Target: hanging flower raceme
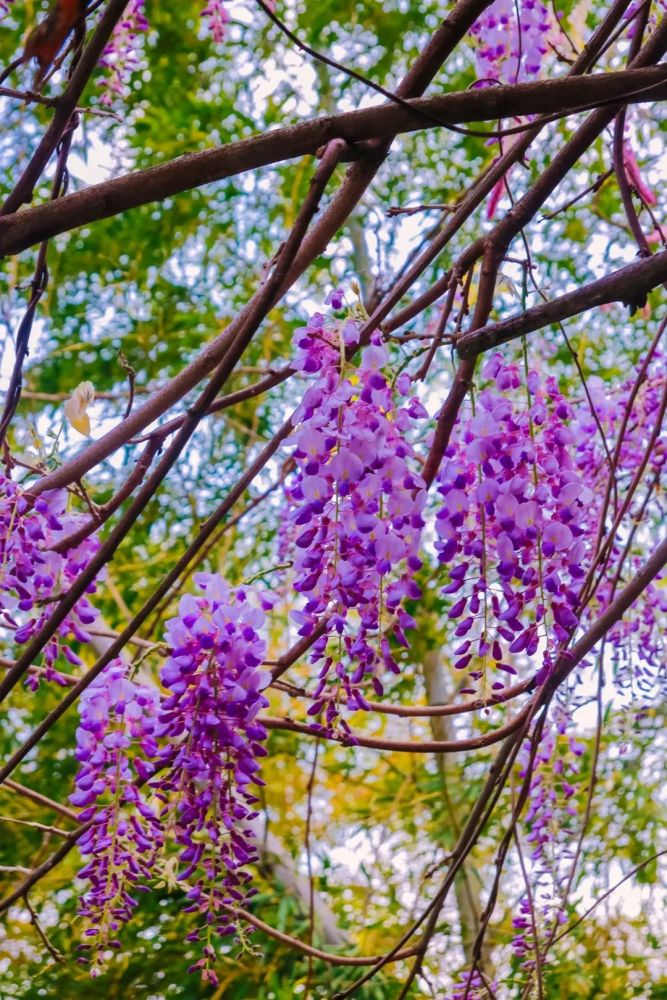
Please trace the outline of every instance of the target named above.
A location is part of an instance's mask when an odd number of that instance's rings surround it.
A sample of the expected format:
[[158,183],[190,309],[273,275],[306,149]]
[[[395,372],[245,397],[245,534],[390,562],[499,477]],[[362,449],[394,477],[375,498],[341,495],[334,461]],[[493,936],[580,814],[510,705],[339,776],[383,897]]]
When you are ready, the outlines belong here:
[[148,32],[149,25],[145,12],[145,0],[130,0],[123,18],[116,26],[100,60],[100,65],[109,70],[102,83],[103,91],[100,102],[107,106],[112,105],[117,98],[123,99],[127,97],[129,85],[132,77],[139,69],[141,58],[142,36]]
[[[125,15],[115,28],[110,40],[104,50],[100,63],[108,72],[102,83],[103,91],[100,103],[110,107],[117,99],[126,99],[132,78],[140,68],[141,60],[142,39],[150,28],[145,9],[145,0],[130,0]],[[210,0],[199,12],[205,29],[217,45],[225,41],[230,15],[226,4],[221,0]],[[272,10],[275,4],[270,3]]]
[[[19,645],[27,643],[48,619],[60,595],[66,592],[89,562],[100,545],[93,536],[62,554],[53,550],[55,545],[72,534],[81,523],[81,515],[66,514],[67,493],[59,490],[46,491],[31,505],[17,484],[4,476],[0,476],[0,626],[13,631],[13,641]],[[95,621],[98,612],[83,595],[45,647],[42,656],[45,677],[65,684],[55,665],[61,654],[69,664],[80,665],[82,661],[71,646],[71,642],[87,643],[91,637],[85,628]],[[40,672],[28,673],[27,683],[34,688],[38,684]],[[95,583],[88,587],[89,594],[95,591]]]
[[[608,488],[610,459],[602,448],[599,431],[588,407],[579,404],[572,426],[576,438],[574,454],[578,472],[590,485],[596,499],[586,524],[593,550],[603,513],[605,533],[618,521],[618,527],[596,570],[594,591],[583,615],[583,625],[591,624],[612,601],[618,592],[642,567],[653,538],[652,528],[663,524],[662,498],[667,488],[667,431],[664,424],[667,407],[667,383],[664,354],[658,352],[637,385],[635,377],[630,379],[611,395],[600,379],[589,379],[589,388],[593,405],[609,448],[618,453],[613,465],[615,489],[611,490],[607,509],[600,509]],[[613,655],[617,688],[641,699],[665,682],[664,667],[667,657],[665,638],[667,619],[667,594],[662,571],[644,590],[633,606],[632,614],[624,616],[610,628],[604,640]]]
[[523,81],[538,74],[541,68],[543,57],[548,52],[546,40],[552,26],[547,8],[538,0],[520,0],[517,6],[513,0],[494,0],[469,30],[477,42],[475,54],[477,73],[480,81],[493,81],[512,84]]
[[566,921],[566,898],[574,855],[572,846],[576,841],[580,821],[572,821],[577,816],[576,797],[580,787],[579,771],[584,745],[567,732],[572,720],[562,706],[556,705],[550,713],[534,751],[531,738],[525,739],[519,754],[519,777],[529,782],[527,810],[520,823],[526,828],[525,841],[528,848],[524,869],[532,883],[530,893],[521,899],[518,913],[512,921],[516,934],[512,942],[513,951],[522,961],[522,969],[534,969],[536,949],[541,950],[540,936]]
[[[469,32],[475,40],[475,63],[479,86],[496,83],[510,84],[527,81],[540,73],[544,56],[548,50],[546,39],[554,27],[547,9],[540,0],[494,0],[473,25]],[[487,205],[487,217],[492,218],[501,199],[505,193],[507,174],[496,183],[490,194]],[[503,141],[491,140],[490,144],[500,142],[502,154],[506,152],[522,137],[518,134]]]
[[[537,661],[538,679],[550,672],[560,644],[568,641],[581,620],[580,593],[596,544],[602,499],[609,471],[607,456],[586,400],[574,409],[561,395],[553,377],[542,384],[536,372],[528,373],[526,404],[515,402],[522,383],[517,365],[504,365],[498,355],[487,364],[484,372],[496,385],[476,396],[475,412],[458,424],[438,476],[438,489],[443,499],[436,521],[438,556],[448,571],[450,581],[443,591],[454,599],[448,616],[457,623],[454,634],[462,640],[456,649],[456,668],[469,670],[469,677],[486,691],[488,667],[493,667],[491,693],[505,687],[497,672],[516,674],[515,660]],[[639,438],[650,433],[651,420],[631,421],[618,466],[624,477],[631,478],[644,453]],[[655,660],[654,646],[660,641],[653,612],[660,606],[656,585],[642,599],[647,605],[647,631],[642,631],[649,658]],[[612,582],[619,564],[612,555],[589,612],[595,613],[613,598]],[[598,420],[611,441],[624,413],[622,397],[605,410],[597,399]],[[640,400],[646,416],[649,410],[656,420],[661,390],[649,378]],[[610,641],[629,626],[621,623],[610,635]],[[658,448],[650,462],[665,463]],[[623,535],[613,550],[618,557],[623,547]]]
[[[401,605],[405,598],[417,598],[420,593],[413,576],[422,565],[418,554],[425,494],[424,483],[417,471],[410,435],[426,412],[416,399],[407,399],[411,380],[403,374],[393,386],[385,373],[389,355],[378,333],[361,352],[358,368],[346,361],[345,348],[358,345],[359,331],[353,319],[327,321],[318,313],[295,336],[296,357],[293,364],[310,382],[295,418],[295,429],[290,441],[297,470],[288,487],[294,536],[295,589],[304,599],[303,607],[293,613],[301,635],[309,635],[324,622],[327,632],[313,647],[312,661],[321,667],[310,715],[318,715],[326,706],[325,721],[330,727],[338,717],[340,699],[353,709],[365,706],[362,683],[370,678],[377,694],[382,694],[381,672],[399,670],[390,645],[390,637],[407,646],[404,631],[415,624]],[[335,310],[342,306],[342,292],[330,297]]]
[[266,656],[265,642],[259,634],[269,604],[251,588],[230,589],[219,576],[201,573],[194,577],[204,596],[181,598],[178,616],[167,623],[167,639],[172,651],[162,671],[161,680],[169,693],[161,702],[159,739],[166,744],[159,753],[160,772],[151,782],[163,804],[161,817],[167,831],[179,845],[182,870],[177,877],[180,884],[189,886],[187,912],[199,914],[200,922],[187,939],[203,941],[203,956],[194,966],[208,982],[215,982],[213,934],[230,935],[238,930],[233,908],[252,895],[247,867],[257,859],[250,822],[256,815],[253,785],[261,785],[258,759],[267,753],[262,745],[267,733],[255,717],[268,704],[261,692],[271,677],[261,666]]
[[[561,399],[545,397],[535,373],[529,375],[530,408],[512,403],[522,383],[516,366],[503,366],[499,356],[486,365],[485,374],[494,378],[496,390],[485,390],[476,397],[475,412],[459,424],[440,471],[437,486],[444,500],[436,521],[438,559],[448,567],[450,581],[443,593],[456,595],[448,617],[458,622],[454,634],[463,640],[457,648],[456,668],[469,669],[472,680],[486,682],[487,666],[515,675],[512,659],[518,653],[533,658],[545,637],[556,642],[566,639],[577,621],[574,611],[585,550],[582,523],[594,496],[575,468],[568,447],[573,437],[562,422],[566,414]],[[500,690],[504,685],[496,673],[491,690]]]
[[225,4],[220,0],[210,0],[201,12],[201,16],[204,20],[205,24],[213,39],[218,44],[223,42],[225,38],[227,25],[230,20],[230,16]]
[[[446,1000],[486,1000],[490,994],[480,973],[476,970],[463,973],[447,993]],[[492,989],[497,989],[497,983],[490,984]]]
[[72,804],[81,809],[80,820],[91,824],[78,842],[79,851],[88,861],[78,875],[90,884],[79,901],[79,914],[85,918],[82,962],[90,963],[93,976],[100,973],[108,949],[119,947],[117,936],[120,927],[129,920],[138,902],[132,893],[146,888],[143,882],[151,878],[156,855],[162,842],[161,824],[139,788],[153,768],[150,763],[156,755],[155,733],[159,700],[158,692],[129,679],[125,664],[114,660],[83,693],[79,703],[80,721],[76,736],[76,758],[80,763],[75,792],[69,797]]

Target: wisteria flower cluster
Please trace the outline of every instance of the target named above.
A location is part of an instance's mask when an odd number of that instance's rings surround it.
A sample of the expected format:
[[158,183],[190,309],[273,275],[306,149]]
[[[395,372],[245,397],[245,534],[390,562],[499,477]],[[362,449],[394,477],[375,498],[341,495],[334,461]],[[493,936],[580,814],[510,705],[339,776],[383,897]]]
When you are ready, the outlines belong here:
[[142,38],[149,30],[149,24],[145,12],[145,0],[130,0],[122,20],[117,24],[100,60],[100,65],[109,71],[102,82],[103,91],[100,101],[107,106],[111,106],[117,98],[126,98],[131,78],[140,66]]
[[[416,398],[408,399],[410,379],[403,374],[393,386],[385,372],[389,355],[378,334],[362,349],[358,368],[346,360],[346,348],[358,345],[358,326],[352,319],[328,320],[316,313],[295,336],[296,357],[294,365],[310,382],[295,418],[295,429],[290,441],[298,471],[288,484],[289,518],[294,527],[294,588],[304,599],[303,607],[292,613],[302,635],[309,635],[323,622],[327,631],[313,646],[312,661],[321,668],[310,714],[317,717],[324,708],[327,726],[338,720],[340,697],[352,710],[364,706],[363,682],[369,678],[376,693],[382,694],[381,672],[399,670],[390,643],[391,636],[406,646],[405,630],[413,626],[413,620],[402,606],[404,600],[421,596],[413,577],[422,565],[418,552],[423,524],[424,482],[418,473],[410,433],[426,412]],[[334,309],[342,306],[342,296],[338,292],[331,298]],[[334,696],[324,695],[330,685]]]
[[[46,491],[32,505],[15,481],[0,475],[0,625],[13,631],[14,642],[20,645],[30,641],[48,618],[58,597],[66,591],[86,566],[100,545],[94,535],[62,554],[53,550],[56,544],[71,535],[80,522],[82,515],[66,514],[67,496],[65,491]],[[96,620],[97,612],[87,597],[81,597],[53,637],[49,640],[42,655],[43,675],[60,683],[65,681],[55,665],[61,656],[71,664],[80,666],[81,660],[71,644],[89,642],[90,636],[86,629]],[[28,674],[28,685],[36,687],[42,674],[35,671]],[[87,592],[93,593],[96,587],[92,583]]]
[[[436,517],[436,550],[450,578],[443,591],[454,598],[448,617],[457,622],[454,634],[462,640],[456,649],[456,668],[469,670],[470,679],[486,687],[488,666],[493,666],[492,693],[505,687],[496,671],[514,676],[516,657],[538,661],[538,681],[548,675],[559,645],[567,642],[581,620],[580,591],[596,544],[602,500],[609,468],[597,423],[610,438],[624,411],[623,394],[612,404],[602,392],[592,394],[598,418],[596,423],[585,400],[576,410],[562,397],[552,376],[543,383],[535,371],[528,372],[526,404],[515,402],[522,384],[518,365],[505,365],[499,355],[489,361],[483,373],[495,383],[476,397],[474,412],[459,423],[438,475],[438,490],[444,501]],[[643,456],[641,440],[649,431],[659,405],[661,386],[649,378],[641,395],[642,419],[637,415],[629,428],[618,466],[624,475],[631,476]],[[654,612],[663,604],[657,585],[644,593],[645,630],[642,626],[642,658],[655,666],[661,641]],[[611,558],[595,596],[595,612],[612,599],[617,559]],[[619,624],[609,637],[612,643],[628,631],[628,624]],[[623,549],[622,538],[613,548],[617,558]],[[657,448],[650,462],[664,463]]]
[[203,597],[183,596],[177,617],[167,622],[167,638],[172,651],[160,675],[168,694],[161,703],[159,719],[159,773],[151,783],[163,805],[160,819],[179,847],[182,869],[177,879],[188,886],[186,911],[198,914],[202,923],[189,934],[189,941],[203,940],[203,957],[191,968],[200,970],[206,981],[214,982],[212,933],[229,935],[238,931],[234,908],[253,894],[246,866],[257,860],[250,821],[256,816],[253,786],[262,784],[258,759],[265,755],[266,730],[257,720],[258,712],[268,704],[261,692],[271,677],[261,666],[266,656],[266,644],[260,633],[269,602],[247,587],[231,590],[219,576],[201,573],[194,577]]
[[536,947],[535,934],[566,921],[564,899],[573,856],[573,819],[577,816],[576,797],[580,785],[579,774],[584,745],[567,731],[571,720],[562,706],[558,705],[552,711],[533,754],[530,737],[525,740],[519,755],[519,777],[529,782],[527,812],[521,821],[527,832],[525,838],[530,850],[527,861],[534,873],[533,892],[520,900],[519,909],[512,922],[516,933],[512,943],[513,950],[525,970],[533,969]]
[[214,42],[218,43],[222,43],[225,38],[227,25],[230,20],[230,16],[226,6],[221,0],[209,0],[208,4],[201,10],[201,15]]
[[[476,40],[475,57],[478,86],[497,83],[510,84],[523,82],[538,75],[548,49],[546,40],[554,26],[548,10],[540,0],[495,0],[470,28],[470,35]],[[487,217],[492,218],[505,191],[508,174],[497,182],[492,190],[487,203]],[[516,135],[501,143],[502,151],[506,151],[520,138]],[[490,140],[494,143],[501,140]]]
[[[100,61],[100,65],[109,71],[102,82],[103,93],[100,100],[103,105],[112,106],[117,98],[126,98],[132,77],[140,69],[141,59],[142,40],[150,29],[145,10],[145,0],[130,0],[125,15],[116,27]],[[221,44],[225,40],[230,17],[226,4],[220,0],[210,0],[201,11],[201,18],[206,30],[216,44]]]
[[475,55],[478,78],[482,82],[514,83],[523,81],[539,73],[547,50],[546,39],[553,26],[547,9],[540,0],[520,0],[517,6],[513,0],[494,0],[470,29],[470,33],[477,42]]
[[[539,651],[541,639],[567,640],[576,623],[577,582],[584,574],[585,543],[581,523],[593,499],[592,492],[574,466],[570,452],[574,437],[564,424],[569,411],[552,384],[550,394],[543,394],[536,372],[529,374],[530,406],[519,407],[510,400],[522,385],[517,365],[504,365],[497,355],[486,367],[485,375],[494,379],[497,392],[489,389],[477,395],[474,413],[460,423],[438,475],[438,490],[444,501],[436,516],[437,548],[440,562],[447,567],[450,580],[443,593],[457,595],[448,617],[458,622],[454,634],[463,640],[456,650],[458,670],[470,667],[473,681],[485,680],[488,663],[510,675],[517,673],[511,659],[520,652],[531,658]],[[505,686],[496,675],[491,687],[494,691]]]
[[[230,935],[239,931],[235,909],[254,894],[247,866],[257,860],[252,822],[256,815],[253,786],[261,785],[259,758],[265,755],[266,731],[256,716],[268,703],[261,692],[271,677],[262,667],[267,647],[260,633],[271,600],[253,588],[230,589],[219,576],[201,573],[194,578],[203,596],[183,596],[177,617],[166,623],[170,652],[161,674],[165,695],[128,677],[128,667],[116,660],[101,673],[81,698],[76,757],[81,762],[71,803],[82,809],[81,819],[91,824],[79,842],[81,852],[89,861],[78,875],[91,883],[81,900],[80,912],[86,919],[84,948],[94,970],[99,970],[109,949],[117,947],[116,934],[138,903],[131,892],[147,889],[146,882],[161,874],[186,892],[186,912],[198,914],[200,919],[187,940],[203,942],[202,957],[190,968],[215,985],[213,934]],[[176,874],[168,854],[171,840],[177,845],[180,869]]]
[[[464,972],[453,985],[447,993],[446,1000],[485,1000],[490,994],[484,981],[479,971],[472,971]],[[493,990],[497,989],[497,983],[489,984]]]
[[[658,352],[637,387],[634,379],[628,380],[612,395],[602,381],[594,378],[589,381],[591,399],[606,440],[614,443],[618,455],[614,472],[619,496],[611,495],[604,527],[609,528],[617,521],[619,526],[597,573],[594,595],[584,614],[584,623],[590,623],[613,599],[618,589],[641,567],[653,526],[664,523],[662,499],[667,488],[667,440],[662,424],[667,403],[667,383],[664,354]],[[627,688],[643,699],[658,683],[664,683],[664,668],[667,658],[665,639],[665,621],[667,602],[663,571],[648,585],[633,606],[633,614],[615,623],[606,635],[605,643],[613,651],[618,689]],[[574,458],[579,475],[590,483],[597,502],[591,506],[586,524],[592,548],[602,514],[599,509],[609,476],[608,459],[602,447],[599,432],[589,408],[579,405],[576,416],[577,447]],[[631,504],[624,506],[624,497],[634,483],[635,489]],[[646,527],[638,532],[640,519]]]
[[[295,367],[307,382],[288,443],[294,468],[285,485],[287,506],[279,538],[280,558],[290,558],[299,605],[291,613],[303,637],[317,635],[309,654],[319,673],[309,712],[316,730],[339,728],[354,741],[341,710],[368,707],[366,691],[382,695],[384,671],[398,672],[395,646],[408,645],[406,631],[415,625],[403,603],[421,597],[416,581],[423,538],[435,546],[456,641],[456,668],[468,674],[469,691],[492,697],[521,669],[545,681],[577,630],[612,602],[617,586],[635,567],[633,515],[636,504],[649,524],[667,472],[667,448],[657,432],[667,397],[662,356],[657,355],[638,381],[630,381],[613,395],[594,377],[576,403],[565,399],[555,379],[492,356],[481,373],[486,383],[456,425],[436,479],[437,497],[428,505],[415,447],[428,414],[412,393],[407,372],[390,379],[388,349],[377,332],[361,347],[359,324],[338,290],[328,298],[334,315],[315,314],[295,335]],[[201,944],[201,956],[190,968],[215,986],[215,937],[242,933],[237,910],[253,895],[250,866],[257,860],[253,826],[266,732],[258,713],[268,704],[264,619],[273,602],[254,587],[231,588],[217,575],[201,573],[194,578],[200,594],[182,597],[178,615],[167,623],[168,656],[162,670],[163,696],[128,676],[128,667],[114,661],[83,695],[76,755],[81,765],[72,799],[88,826],[80,844],[87,864],[80,874],[90,883],[79,908],[86,919],[84,960],[98,972],[150,879],[166,877],[186,893],[186,910],[198,918],[187,940]],[[540,888],[540,912],[527,896],[515,920],[514,952],[526,969],[531,969],[535,920],[542,928],[563,918],[563,882],[582,746],[567,736],[567,718],[561,706],[545,727],[534,760],[527,740],[520,759],[520,776],[530,782],[526,832],[528,862]],[[0,582],[4,620],[22,642],[35,632],[44,609],[86,566],[98,543],[93,539],[61,556],[52,546],[72,532],[78,519],[65,513],[66,494],[46,493],[31,506],[16,485],[6,478],[0,525],[3,558]],[[667,599],[658,581],[645,590],[632,617],[613,626],[605,641],[621,653],[641,690],[655,682],[665,655],[659,616],[667,610]],[[79,660],[63,639],[87,640],[83,625],[94,612],[86,598],[77,606],[45,660],[51,670],[61,647],[72,663]],[[451,995],[484,992],[484,983],[466,974]],[[590,568],[613,519],[615,528],[593,583]],[[635,498],[620,505],[631,486]]]
[[88,864],[77,874],[90,885],[80,899],[79,912],[85,919],[82,962],[90,963],[93,976],[100,973],[108,949],[120,947],[117,937],[118,929],[131,918],[138,900],[130,893],[147,888],[144,883],[152,877],[154,862],[162,840],[161,824],[139,787],[151,770],[150,764],[157,752],[155,737],[159,699],[157,690],[131,680],[123,663],[114,660],[83,693],[79,703],[80,721],[76,736],[76,759],[80,762],[75,791],[70,797],[72,804],[81,809],[80,819],[91,824],[78,841],[78,848]]

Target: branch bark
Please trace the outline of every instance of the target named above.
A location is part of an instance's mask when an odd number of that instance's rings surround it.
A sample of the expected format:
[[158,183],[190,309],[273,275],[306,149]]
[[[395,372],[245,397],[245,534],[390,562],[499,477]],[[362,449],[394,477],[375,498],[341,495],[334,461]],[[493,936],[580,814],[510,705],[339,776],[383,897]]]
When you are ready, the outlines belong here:
[[466,334],[458,340],[456,345],[459,356],[464,359],[471,359],[483,352],[526,334],[533,332],[601,305],[619,301],[628,304],[635,304],[652,289],[667,281],[667,250],[646,259],[642,259],[573,291],[500,322]]
[[18,213],[14,197],[7,198],[0,223],[0,255],[14,254],[55,235],[244,172],[310,154],[334,139],[342,139],[352,145],[370,140],[383,140],[402,133],[437,127],[435,119],[444,125],[488,121],[519,115],[553,113],[565,116],[579,109],[616,101],[630,104],[667,99],[667,66],[546,81],[454,93],[410,101],[414,111],[392,104],[314,119],[202,152],[184,155],[167,163],[128,174],[67,196],[54,205],[42,205]]
[[[483,887],[477,869],[466,861],[462,865],[455,879],[454,888],[461,932],[461,940],[467,966],[471,963],[473,944],[479,928],[482,909],[481,896]],[[436,762],[441,783],[443,812],[449,817],[449,830],[442,833],[442,839],[448,850],[452,848],[465,820],[460,801],[460,762],[455,755],[437,755]],[[452,699],[448,680],[438,649],[427,652],[423,659],[423,671],[428,703],[433,706],[443,705]],[[440,741],[450,741],[453,735],[451,720],[446,717],[431,717],[430,723],[433,739]],[[487,947],[482,962],[483,970],[487,975],[491,970],[491,958]]]

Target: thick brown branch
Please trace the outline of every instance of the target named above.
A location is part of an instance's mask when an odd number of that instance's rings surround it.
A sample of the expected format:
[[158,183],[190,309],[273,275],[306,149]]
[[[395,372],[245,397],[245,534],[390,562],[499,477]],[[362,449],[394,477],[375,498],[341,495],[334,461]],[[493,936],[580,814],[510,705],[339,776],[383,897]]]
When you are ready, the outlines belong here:
[[[350,165],[340,186],[326,210],[308,235],[290,271],[283,290],[287,289],[325,249],[359,204],[388,153],[395,135],[391,134],[383,139],[373,139],[363,143],[363,159]],[[403,99],[419,98],[480,15],[490,4],[491,0],[459,0],[433,34],[415,62],[394,92],[394,96]]]
[[489,349],[601,305],[619,301],[627,303],[635,301],[667,280],[667,250],[648,259],[638,261],[575,290],[499,323],[492,324],[463,336],[457,343],[457,351],[462,358],[470,359]]
[[574,77],[455,93],[411,101],[414,111],[392,104],[307,121],[217,148],[182,156],[172,161],[99,184],[60,200],[57,205],[43,205],[10,216],[0,219],[0,255],[16,253],[44,239],[151,202],[247,171],[315,152],[331,140],[341,138],[352,144],[372,139],[384,139],[400,133],[435,127],[431,119],[438,119],[443,125],[488,120],[527,114],[555,113],[566,115],[580,108],[616,100],[631,104],[667,98],[667,67],[659,66],[610,74],[597,74],[582,79]]
[[[36,493],[63,486],[75,481],[160,416],[188,392],[217,365],[239,330],[239,321],[234,321],[219,334],[200,355],[128,418],[57,470],[44,477],[32,490]],[[322,239],[329,239],[344,222],[372,178],[374,172],[353,174],[352,169],[366,164],[352,164],[351,171],[330,205],[302,245],[281,291],[287,287],[322,250]],[[613,116],[613,111],[591,115],[566,147],[566,156],[558,156],[519,205],[523,212],[510,221],[520,229],[549,195],[558,182]],[[442,249],[449,236],[444,231],[434,242],[432,246],[393,288],[365,326],[364,334],[377,327],[405,292]],[[471,205],[463,204],[445,229],[452,236],[489,189],[497,171],[502,175],[508,167],[503,156],[471,194]],[[638,58],[638,62],[643,66],[659,58],[665,47],[665,29],[662,23]],[[467,270],[484,249],[474,244],[466,252]],[[539,124],[526,140],[515,144],[508,156],[523,147],[539,129]],[[589,66],[583,54],[572,71],[582,72]],[[493,231],[507,241],[511,238],[502,224]]]
[[[544,186],[552,184],[552,178],[557,177],[556,184],[571,168],[563,164],[572,151],[576,151],[573,163],[613,117],[601,109],[586,120],[555,159],[508,216],[497,225],[488,237],[496,241],[500,239],[510,241],[550,195],[553,187],[546,191]],[[450,219],[411,270],[419,276],[449,243],[474,209],[478,207],[497,182],[506,177],[508,170],[524,156],[532,141],[544,126],[546,119],[538,120],[532,130],[512,144],[508,150],[494,162],[464,197]],[[614,27],[623,16],[627,4],[626,0],[617,0],[573,65],[568,77],[580,79],[591,68]],[[392,332],[419,314],[448,290],[448,275],[444,275],[428,289],[393,317],[390,323],[385,324],[385,330]],[[664,37],[662,24],[637,58],[635,68],[657,62],[664,50]],[[473,244],[457,263],[465,271],[482,254],[483,246]],[[405,287],[392,290],[395,303],[405,294]],[[406,286],[405,280],[398,285]],[[413,277],[408,287],[415,281]]]

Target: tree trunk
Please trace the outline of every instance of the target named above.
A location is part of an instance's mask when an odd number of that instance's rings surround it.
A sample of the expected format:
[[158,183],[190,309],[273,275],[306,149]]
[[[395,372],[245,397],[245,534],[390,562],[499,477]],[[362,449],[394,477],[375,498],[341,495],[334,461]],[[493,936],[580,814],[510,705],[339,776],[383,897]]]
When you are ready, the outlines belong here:
[[[464,863],[454,882],[455,894],[463,949],[467,964],[471,962],[473,944],[479,928],[482,906],[480,898],[482,884],[478,873],[469,861]],[[437,754],[436,759],[441,782],[444,811],[450,822],[449,830],[445,839],[446,848],[452,847],[459,834],[464,813],[458,800],[458,787],[460,780],[459,762],[461,754]],[[437,705],[449,703],[452,697],[452,684],[441,662],[439,651],[435,650],[424,655],[423,667],[428,705]],[[456,738],[449,716],[431,717],[430,724],[433,739],[441,741],[452,740]],[[489,947],[484,944],[479,966],[482,973],[491,977],[492,967]]]

